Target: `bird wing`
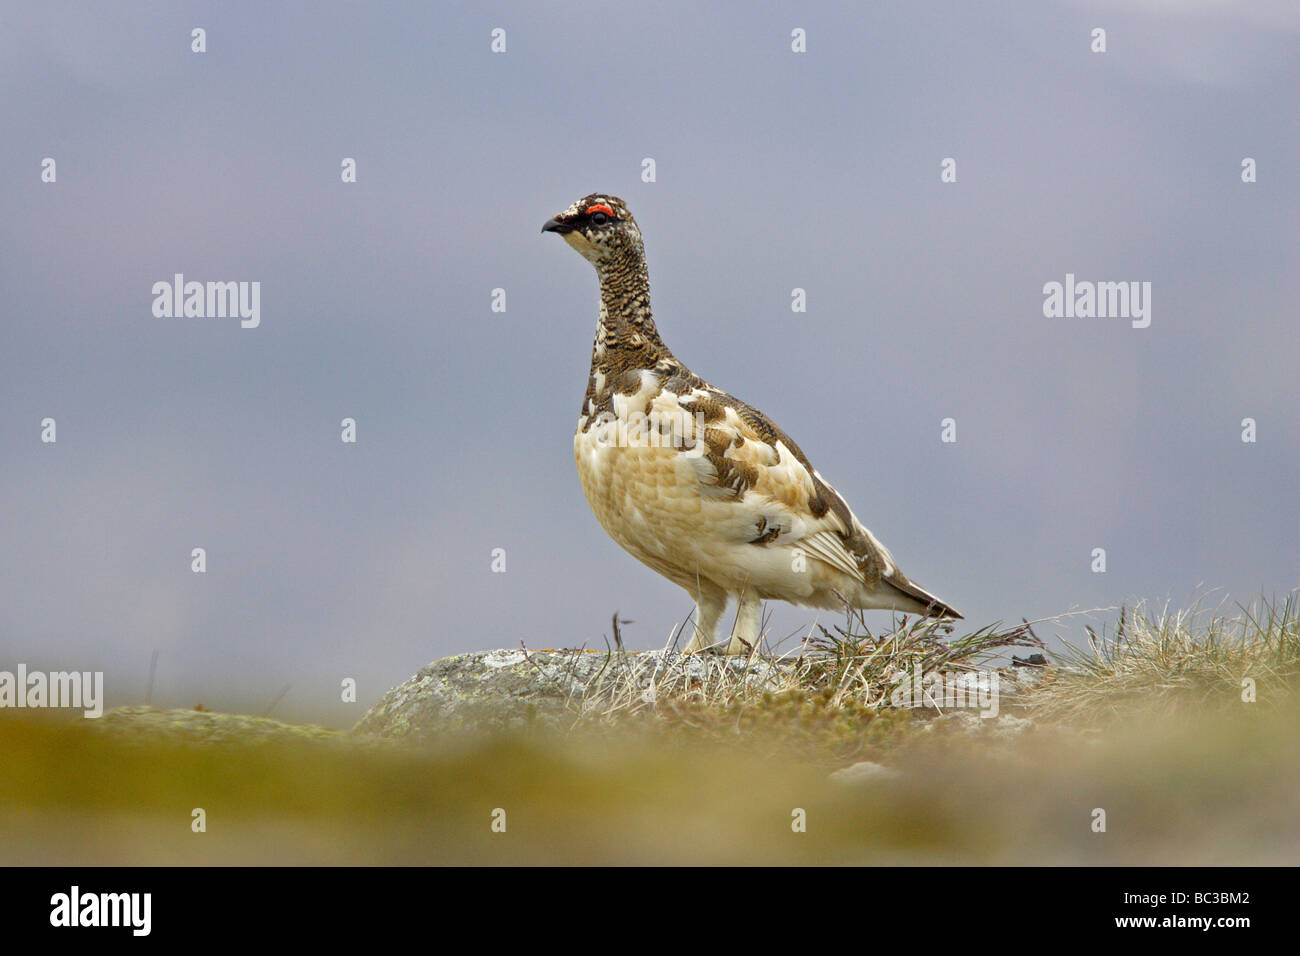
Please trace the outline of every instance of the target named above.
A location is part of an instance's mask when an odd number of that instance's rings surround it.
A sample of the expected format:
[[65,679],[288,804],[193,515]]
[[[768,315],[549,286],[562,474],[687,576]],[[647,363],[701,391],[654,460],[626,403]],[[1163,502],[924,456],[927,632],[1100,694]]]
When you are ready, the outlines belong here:
[[898,571],[890,554],[854,516],[846,502],[817,472],[797,445],[761,412],[710,386],[702,385],[676,395],[666,389],[652,402],[651,417],[675,415],[684,421],[679,429],[694,440],[682,452],[690,458],[702,498],[734,507],[734,518],[718,524],[718,533],[730,535],[734,541],[763,545],[775,543],[802,548],[807,554],[867,584]]

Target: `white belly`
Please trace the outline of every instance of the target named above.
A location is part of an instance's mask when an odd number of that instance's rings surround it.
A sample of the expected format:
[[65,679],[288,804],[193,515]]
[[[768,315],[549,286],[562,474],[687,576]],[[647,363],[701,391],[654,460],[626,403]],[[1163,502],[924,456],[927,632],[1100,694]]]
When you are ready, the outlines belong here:
[[752,586],[765,595],[803,603],[827,586],[826,569],[817,561],[808,561],[806,570],[799,571],[791,547],[753,545],[753,514],[735,501],[702,496],[697,469],[691,459],[705,450],[685,451],[676,448],[622,447],[600,444],[593,429],[575,434],[574,451],[579,478],[591,509],[606,532],[633,556],[692,593],[698,581],[711,582],[733,593]]
[[634,556],[685,587],[702,557],[697,546],[702,528],[702,503],[693,471],[679,449],[667,448],[601,446],[593,429],[575,434],[574,451],[579,478],[592,512],[609,535]]

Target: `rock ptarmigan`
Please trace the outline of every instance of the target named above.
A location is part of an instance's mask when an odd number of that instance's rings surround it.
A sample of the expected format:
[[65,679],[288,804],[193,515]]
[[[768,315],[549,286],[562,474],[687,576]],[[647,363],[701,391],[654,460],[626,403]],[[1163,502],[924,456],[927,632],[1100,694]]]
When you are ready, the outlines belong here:
[[600,306],[588,383],[574,440],[574,453],[583,491],[599,522],[616,542],[644,563],[686,590],[696,602],[695,630],[686,652],[708,650],[731,595],[739,605],[726,653],[749,653],[758,650],[761,601],[772,598],[819,608],[887,609],[955,619],[961,615],[903,574],[886,548],[859,522],[841,496],[816,471],[799,447],[762,413],[691,373],[663,343],[652,318],[642,234],[623,201],[613,196],[592,193],[542,225],[543,232],[555,232],[596,267],[600,285]]

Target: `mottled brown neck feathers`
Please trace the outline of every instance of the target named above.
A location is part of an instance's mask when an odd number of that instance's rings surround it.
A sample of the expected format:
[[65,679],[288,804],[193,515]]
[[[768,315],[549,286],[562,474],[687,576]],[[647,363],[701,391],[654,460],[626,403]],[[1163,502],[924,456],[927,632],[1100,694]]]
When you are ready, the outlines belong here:
[[648,274],[644,257],[630,254],[625,257],[602,265],[599,270],[601,305],[598,326],[593,351],[592,370],[606,372],[655,367],[662,358],[671,357],[671,353],[661,339],[654,322],[650,303]]

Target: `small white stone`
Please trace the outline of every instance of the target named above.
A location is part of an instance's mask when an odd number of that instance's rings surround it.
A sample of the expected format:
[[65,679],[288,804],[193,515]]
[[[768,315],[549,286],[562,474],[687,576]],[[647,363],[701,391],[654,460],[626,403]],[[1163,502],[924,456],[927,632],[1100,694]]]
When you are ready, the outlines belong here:
[[481,659],[485,666],[496,668],[502,668],[516,665],[527,659],[523,651],[502,649],[492,651],[484,655]]
[[864,761],[839,770],[832,773],[829,779],[837,783],[852,785],[857,785],[894,780],[902,776],[900,772],[874,762]]

